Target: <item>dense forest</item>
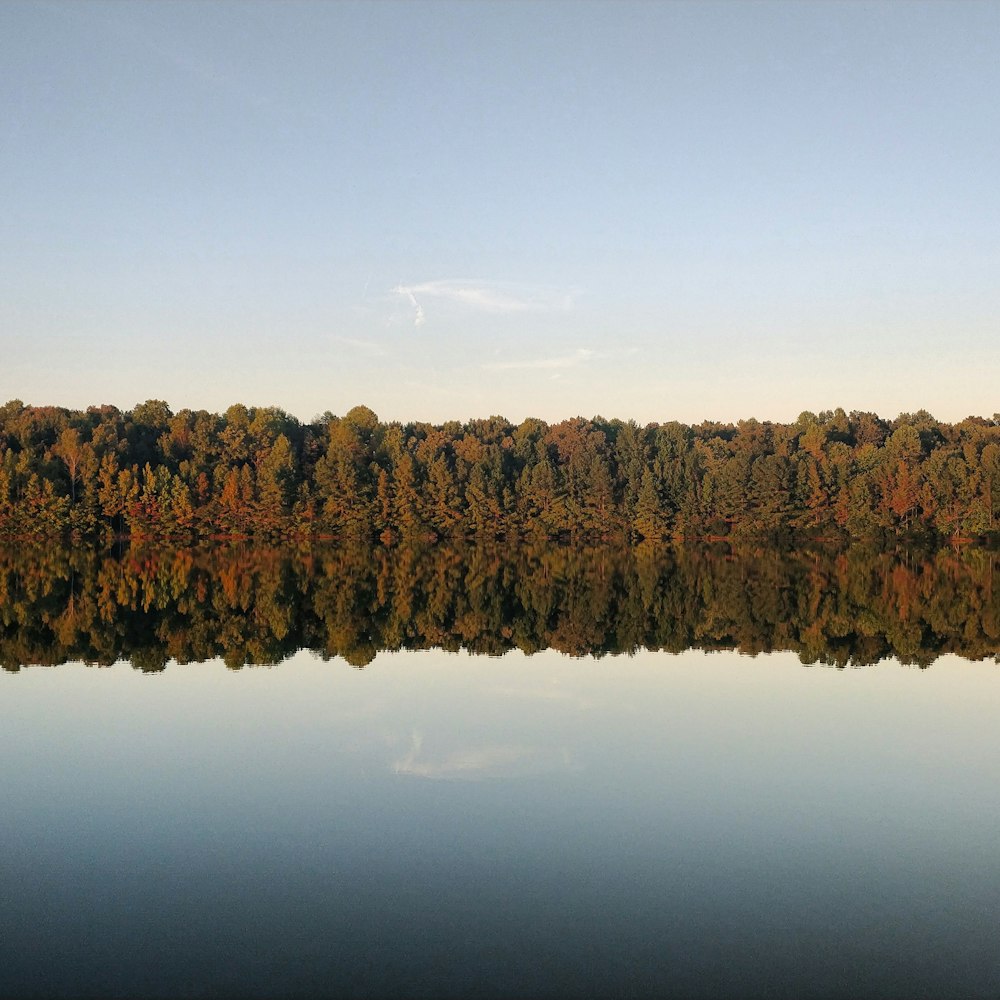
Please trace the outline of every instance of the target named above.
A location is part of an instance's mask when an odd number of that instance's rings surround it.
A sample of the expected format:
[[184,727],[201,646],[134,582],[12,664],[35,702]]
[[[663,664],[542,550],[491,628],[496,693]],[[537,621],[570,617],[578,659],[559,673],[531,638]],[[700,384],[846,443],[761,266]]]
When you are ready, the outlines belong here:
[[453,545],[333,546],[126,546],[119,552],[88,546],[26,545],[0,551],[0,664],[5,668],[79,660],[102,665],[129,659],[138,670],[159,671],[170,663],[223,658],[229,666],[278,663],[302,647],[361,667],[382,650],[437,648],[495,655],[517,648],[529,654],[549,647],[570,655],[630,654],[638,650],[735,649],[748,654],[791,649],[806,663],[869,664],[891,656],[924,666],[943,653],[1000,660],[1000,586],[994,586],[1000,553],[975,547],[888,551],[857,542],[843,549],[823,542],[789,551],[722,543],[682,545],[475,545],[460,541]]
[[280,409],[233,405],[224,414],[172,409],[153,399],[124,412],[110,405],[77,411],[12,401],[0,407],[0,536],[195,540],[210,537],[413,539],[479,537],[664,539],[668,538],[821,536],[858,538],[888,533],[950,537],[996,535],[1000,529],[1000,414],[946,425],[922,411],[888,421],[868,412],[803,413],[793,424],[765,422],[639,425],[618,420],[572,418],[552,425],[532,418],[515,425],[500,417],[445,424],[382,422],[366,406],[304,424]]

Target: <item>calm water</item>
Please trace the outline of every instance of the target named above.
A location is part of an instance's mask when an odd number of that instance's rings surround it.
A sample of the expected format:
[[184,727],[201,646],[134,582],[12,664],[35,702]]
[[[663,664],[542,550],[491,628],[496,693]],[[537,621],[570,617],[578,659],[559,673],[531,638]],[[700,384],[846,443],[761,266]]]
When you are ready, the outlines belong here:
[[277,666],[231,671],[218,659],[145,674],[129,666],[32,668],[0,676],[0,835],[0,996],[775,996],[997,996],[1000,991],[1000,848],[1000,666],[943,655],[927,671],[889,661],[855,670],[803,666],[793,652],[750,657],[699,651],[572,659],[553,650],[495,658],[430,650],[378,653],[364,671],[301,651]]

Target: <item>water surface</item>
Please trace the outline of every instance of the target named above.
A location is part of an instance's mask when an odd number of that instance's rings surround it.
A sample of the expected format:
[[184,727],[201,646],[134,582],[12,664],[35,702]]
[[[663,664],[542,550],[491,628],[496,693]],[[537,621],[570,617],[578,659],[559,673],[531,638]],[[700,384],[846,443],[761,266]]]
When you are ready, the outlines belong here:
[[596,659],[514,651],[500,658],[430,650],[381,653],[363,670],[302,651],[276,667],[231,671],[220,661],[171,665],[161,673],[73,664],[0,676],[0,752],[5,762],[0,817],[0,996],[151,996],[996,996],[1000,973],[994,930],[1000,910],[1000,747],[996,738],[1000,681],[998,665],[943,656],[926,671],[890,660],[858,670],[803,666],[793,652],[751,657],[697,650]]

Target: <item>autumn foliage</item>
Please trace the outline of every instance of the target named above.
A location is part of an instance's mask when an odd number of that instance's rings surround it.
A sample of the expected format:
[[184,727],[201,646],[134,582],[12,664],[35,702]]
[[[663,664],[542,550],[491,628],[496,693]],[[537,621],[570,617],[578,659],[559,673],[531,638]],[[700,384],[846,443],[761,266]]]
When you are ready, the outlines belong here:
[[67,536],[191,540],[208,537],[335,538],[631,538],[831,536],[864,537],[882,533],[983,537],[1000,531],[1000,416],[944,424],[922,411],[888,421],[868,412],[803,413],[794,424],[759,422],[639,425],[618,420],[572,418],[552,425],[532,418],[515,425],[500,417],[442,424],[382,422],[365,406],[303,424],[280,409],[233,405],[223,414],[186,410],[176,413],[155,399],[124,413],[111,405],[76,411],[11,402],[0,408],[0,535],[16,538]]

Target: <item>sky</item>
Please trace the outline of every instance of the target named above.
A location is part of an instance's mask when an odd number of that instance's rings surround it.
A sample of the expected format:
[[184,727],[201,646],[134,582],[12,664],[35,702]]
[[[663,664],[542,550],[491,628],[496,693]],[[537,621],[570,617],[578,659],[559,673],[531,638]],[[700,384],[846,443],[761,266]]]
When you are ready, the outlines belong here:
[[887,417],[923,408],[946,421],[1000,410],[1000,3],[942,3],[292,3],[39,3],[0,3],[0,399],[75,407],[164,399],[174,408],[223,410],[234,402],[278,406],[304,420],[364,403],[385,420],[605,416],[646,422],[794,418],[803,410],[873,410]]

